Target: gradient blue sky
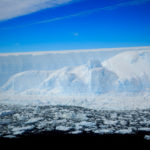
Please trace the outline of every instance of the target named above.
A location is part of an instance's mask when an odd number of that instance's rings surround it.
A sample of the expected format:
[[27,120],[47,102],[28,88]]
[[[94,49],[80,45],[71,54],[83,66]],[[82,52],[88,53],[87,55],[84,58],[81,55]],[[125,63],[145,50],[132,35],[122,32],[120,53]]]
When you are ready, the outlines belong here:
[[[31,0],[28,4],[24,3],[26,0],[7,0],[7,2],[2,2],[5,0],[0,0],[0,8],[4,8],[0,12],[0,52],[9,52],[38,51],[59,50],[84,49],[114,47],[146,46],[150,46],[150,0],[56,0],[55,4],[53,0],[44,0],[42,4],[40,0],[36,0],[38,2],[34,4],[35,0]],[[8,4],[6,3],[10,1],[15,4]]]

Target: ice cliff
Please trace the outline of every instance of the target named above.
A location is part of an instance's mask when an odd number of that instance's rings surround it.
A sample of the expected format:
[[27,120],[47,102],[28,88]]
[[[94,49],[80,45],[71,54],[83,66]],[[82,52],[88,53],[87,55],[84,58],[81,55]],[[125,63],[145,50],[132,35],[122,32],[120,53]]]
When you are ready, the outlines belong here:
[[71,52],[57,53],[25,54],[16,54],[11,55],[11,54],[0,55],[0,60],[1,92],[5,92],[17,94],[30,95],[56,95],[60,94],[67,95],[86,95],[93,94],[98,95],[112,92],[117,93],[126,92],[130,93],[149,92],[150,90],[150,47],[144,48],[134,48],[123,50],[125,49],[112,50],[114,49],[103,51],[99,50],[95,51],[85,51]]

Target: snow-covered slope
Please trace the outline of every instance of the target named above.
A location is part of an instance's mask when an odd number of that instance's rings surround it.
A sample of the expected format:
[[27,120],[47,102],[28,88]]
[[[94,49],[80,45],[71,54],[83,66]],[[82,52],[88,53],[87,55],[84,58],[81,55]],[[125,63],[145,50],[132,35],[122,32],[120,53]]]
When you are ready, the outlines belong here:
[[150,108],[150,47],[143,48],[135,48],[113,49],[96,50],[60,52],[29,53],[11,54],[0,54],[0,103],[11,104],[32,104],[68,105],[81,106],[96,109],[113,109],[117,110],[136,109],[143,109]]
[[4,54],[0,54],[0,86],[4,84],[11,76],[21,72],[33,70],[44,71],[48,71],[53,70],[60,69],[67,66],[67,67],[71,67],[81,65],[87,63],[88,60],[93,58],[98,59],[102,61],[113,56],[119,52],[121,50],[112,51],[111,49],[109,50],[94,50],[86,51],[88,50],[82,51],[72,51],[44,52],[40,52],[34,53],[36,52],[30,53],[16,53]]
[[14,75],[1,87],[1,91],[6,92],[13,93],[18,94],[16,93],[27,95],[59,95],[57,94],[66,95],[96,95],[110,93],[120,93],[124,92],[129,93],[150,92],[150,51],[133,51],[123,52],[116,55],[102,62],[102,65],[99,60],[93,59],[82,65],[71,67],[63,67],[63,68],[51,71],[28,71],[19,73]]
[[25,71],[27,72],[22,72],[14,75],[10,78],[6,84],[5,83],[3,87],[2,85],[2,89],[5,91],[12,91],[21,92],[27,89],[34,88],[39,88],[41,82],[51,74],[51,72],[49,71]]
[[132,51],[128,52],[121,53],[107,60],[102,63],[103,67],[104,67],[113,72],[117,75],[118,79],[117,83],[117,90],[120,91],[136,92],[145,91],[149,91],[150,87],[150,51],[138,51],[134,52]]
[[103,66],[114,72],[119,76],[120,80],[128,79],[130,80],[132,78],[141,77],[145,75],[146,76],[150,78],[150,51],[144,51],[128,52],[130,51],[122,53],[121,53],[111,58],[110,59],[103,62]]
[[104,49],[90,50],[62,51],[38,52],[18,53],[6,53],[0,54],[0,86],[2,86],[11,76],[21,72],[36,70],[39,71],[48,71],[53,70],[60,69],[67,66],[68,67],[72,67],[81,65],[85,64],[91,59],[95,59],[101,61],[101,62],[116,55],[117,54],[124,51],[130,51],[149,50],[150,48],[150,47],[138,47],[134,48],[118,48]]
[[54,94],[74,95],[77,94],[101,94],[107,92],[108,92],[113,89],[114,81],[116,81],[117,77],[114,73],[102,67],[99,61],[95,61],[91,60],[87,64],[75,67],[64,67],[64,68],[53,71],[28,71],[20,73],[17,74],[11,77],[2,87],[2,91],[9,91],[9,93],[14,93],[16,94],[21,92],[22,94],[29,95],[37,94],[35,95],[41,95],[47,94],[45,95]]

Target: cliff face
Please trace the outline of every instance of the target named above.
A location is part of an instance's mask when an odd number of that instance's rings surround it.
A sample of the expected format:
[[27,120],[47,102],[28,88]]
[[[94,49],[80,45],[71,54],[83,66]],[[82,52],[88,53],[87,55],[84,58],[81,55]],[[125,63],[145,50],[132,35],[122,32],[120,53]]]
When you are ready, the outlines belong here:
[[102,62],[107,59],[112,57],[121,52],[126,51],[149,50],[150,48],[148,47],[139,48],[141,47],[137,48],[124,48],[110,49],[90,50],[63,51],[53,52],[41,52],[21,53],[6,53],[0,54],[0,86],[1,86],[13,75],[21,72],[33,70],[44,71],[48,71],[53,70],[60,69],[67,66],[70,67],[82,65],[87,63],[89,60],[94,59],[98,60]]
[[[33,55],[32,63],[30,57],[29,62],[23,64],[21,63],[15,63],[21,68],[14,67],[14,70],[17,72],[22,69],[22,71],[11,76],[9,79],[1,88],[2,92],[9,91],[17,93],[22,93],[27,95],[40,94],[46,95],[57,94],[71,95],[82,94],[102,94],[110,92],[120,93],[121,92],[128,92],[132,93],[145,92],[149,91],[150,87],[150,51],[146,50],[140,50],[136,51],[129,51],[121,52],[115,55],[111,52],[113,56],[106,59],[106,54],[100,55],[100,51],[89,52],[82,52],[79,56],[80,52],[74,53],[74,58],[72,52],[63,54],[64,53],[55,54],[56,56],[49,60],[51,54],[44,54],[44,59],[42,55]],[[58,63],[54,63],[60,54],[64,61],[63,63],[60,63],[61,59],[58,59]],[[9,67],[4,69],[8,70],[6,71],[13,73],[8,69]],[[14,57],[23,57],[21,54]],[[28,60],[28,55],[24,55],[25,58]],[[84,53],[85,57],[82,57],[83,53]],[[64,56],[68,57],[65,60]],[[38,66],[37,59],[40,65]],[[81,63],[81,58],[83,58],[82,61]],[[88,61],[85,63],[86,59]],[[50,61],[48,64],[48,60]]]

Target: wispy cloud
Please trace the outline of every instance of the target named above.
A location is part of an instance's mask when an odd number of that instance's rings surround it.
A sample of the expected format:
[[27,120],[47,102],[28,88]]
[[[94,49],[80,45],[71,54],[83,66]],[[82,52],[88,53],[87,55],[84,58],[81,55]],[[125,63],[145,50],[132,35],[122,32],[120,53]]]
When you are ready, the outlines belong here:
[[68,19],[74,17],[85,15],[87,15],[98,12],[104,10],[111,10],[116,9],[122,7],[137,5],[143,4],[149,2],[150,2],[150,0],[131,0],[129,1],[120,3],[104,7],[93,9],[88,10],[84,11],[74,14],[73,14],[66,16],[54,18],[41,21],[33,23],[32,25],[35,24],[39,24],[48,23],[61,20]]
[[57,6],[68,3],[72,1],[75,1],[73,0],[0,0],[0,21],[5,20],[11,19],[16,17],[32,13],[46,8],[56,7]]
[[150,0],[131,0],[124,2],[111,6],[106,7],[103,9],[106,9],[111,10],[116,9],[120,7],[131,6],[143,4],[149,2],[150,2]]
[[[19,27],[24,27],[33,25],[38,24],[50,23],[53,22],[62,20],[71,18],[81,16],[88,15],[101,11],[105,11],[103,10],[107,11],[116,9],[122,7],[131,6],[143,4],[149,2],[150,2],[150,0],[131,0],[124,2],[108,6],[99,8],[93,9],[88,10],[73,14],[66,16],[59,17],[53,18],[52,18],[45,20],[33,23],[26,25],[21,26],[17,26],[14,28]],[[56,3],[56,1],[60,1],[63,2],[61,1],[65,2],[63,3],[68,2],[73,0],[55,0]],[[5,29],[11,29],[15,27],[11,27],[9,28],[2,28]],[[11,0],[6,0],[9,1]],[[52,1],[54,0],[50,0]]]

